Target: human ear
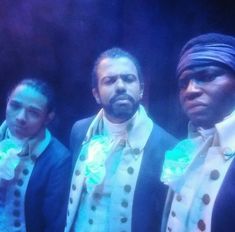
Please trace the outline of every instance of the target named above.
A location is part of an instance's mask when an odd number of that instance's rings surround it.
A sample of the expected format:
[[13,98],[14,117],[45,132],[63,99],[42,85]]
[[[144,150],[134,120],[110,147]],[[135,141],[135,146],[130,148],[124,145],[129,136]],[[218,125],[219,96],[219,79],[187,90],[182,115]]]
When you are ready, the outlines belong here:
[[51,111],[53,112],[51,112],[47,115],[47,119],[45,121],[45,125],[48,125],[55,117],[55,112]]
[[144,91],[144,84],[142,83],[140,83],[140,99],[144,98],[143,97]]
[[93,88],[92,91],[94,97],[98,105],[99,104],[101,103],[99,94],[96,88]]

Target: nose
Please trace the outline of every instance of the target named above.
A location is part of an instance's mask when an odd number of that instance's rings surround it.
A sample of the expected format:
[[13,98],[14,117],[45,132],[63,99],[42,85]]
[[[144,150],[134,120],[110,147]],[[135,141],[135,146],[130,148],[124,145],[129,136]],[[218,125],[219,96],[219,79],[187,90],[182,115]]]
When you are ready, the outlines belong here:
[[26,120],[26,110],[25,109],[21,109],[21,111],[20,109],[17,115],[16,114],[16,119],[19,123],[24,124],[25,124]]
[[116,91],[121,92],[125,91],[126,90],[124,81],[123,81],[121,77],[119,77],[116,81]]
[[192,79],[190,79],[187,86],[184,90],[184,93],[185,97],[186,97],[190,99],[194,98],[200,95],[201,95],[202,91],[201,87],[199,85],[196,80]]

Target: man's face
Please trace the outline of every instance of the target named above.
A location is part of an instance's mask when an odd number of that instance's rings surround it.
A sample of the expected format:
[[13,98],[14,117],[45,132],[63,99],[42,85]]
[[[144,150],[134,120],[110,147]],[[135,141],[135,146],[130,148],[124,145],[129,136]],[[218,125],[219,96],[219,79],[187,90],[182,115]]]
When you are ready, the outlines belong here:
[[96,99],[97,103],[101,105],[104,109],[107,118],[111,121],[115,123],[119,123],[127,120],[131,118],[134,114],[138,108],[143,92],[143,87],[140,83],[136,67],[132,61],[125,57],[120,58],[106,58],[102,60],[99,64],[97,68],[97,88],[93,89],[93,94]]
[[36,135],[46,128],[45,127],[49,121],[49,115],[47,111],[47,101],[46,97],[36,90],[29,86],[25,85],[18,85],[13,91],[9,97],[7,104],[6,111],[6,122],[9,129],[12,135],[20,139],[30,138]]
[[213,127],[216,122],[222,121],[224,117],[228,115],[234,109],[235,105],[235,77],[229,72],[222,68],[215,66],[209,66],[205,67],[196,67],[186,70],[180,75],[179,79],[180,97],[180,101],[184,111],[195,126],[199,126],[207,129]]

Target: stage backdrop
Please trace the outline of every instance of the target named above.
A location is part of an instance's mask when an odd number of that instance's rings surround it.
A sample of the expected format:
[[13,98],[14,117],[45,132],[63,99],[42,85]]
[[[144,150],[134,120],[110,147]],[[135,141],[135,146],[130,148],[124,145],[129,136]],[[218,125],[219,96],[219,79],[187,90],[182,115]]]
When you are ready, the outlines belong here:
[[1,0],[0,15],[0,120],[4,119],[6,91],[24,75],[35,75],[47,80],[53,85],[57,94],[57,117],[51,127],[54,134],[67,145],[70,129],[75,120],[97,113],[98,108],[92,96],[90,87],[91,71],[94,61],[99,54],[106,49],[116,46],[126,49],[139,59],[146,80],[144,102],[152,118],[171,133],[180,138],[185,137],[187,121],[180,109],[177,95],[177,83],[175,79],[175,68],[180,48],[189,38],[205,32],[221,32],[235,35],[235,18],[233,1],[193,0],[85,0],[21,0],[15,1]]

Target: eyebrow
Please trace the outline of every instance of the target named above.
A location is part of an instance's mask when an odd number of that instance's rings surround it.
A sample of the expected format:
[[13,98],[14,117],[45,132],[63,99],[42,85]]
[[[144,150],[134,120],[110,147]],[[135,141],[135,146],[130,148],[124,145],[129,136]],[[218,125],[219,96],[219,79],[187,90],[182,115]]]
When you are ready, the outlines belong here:
[[[40,108],[33,105],[30,105],[26,107],[29,108],[27,109],[34,110],[39,112],[43,112],[44,111]],[[16,99],[11,99],[10,97],[9,102],[12,103],[16,103],[22,106],[23,105],[24,105],[22,102]]]

